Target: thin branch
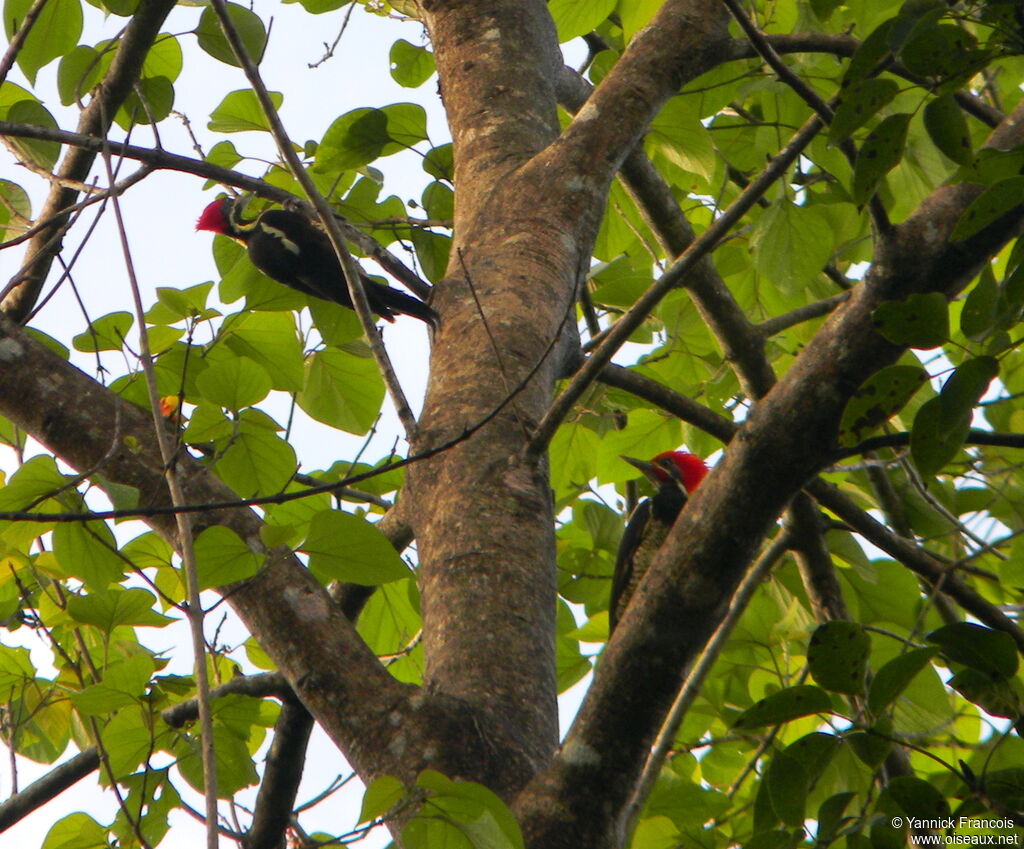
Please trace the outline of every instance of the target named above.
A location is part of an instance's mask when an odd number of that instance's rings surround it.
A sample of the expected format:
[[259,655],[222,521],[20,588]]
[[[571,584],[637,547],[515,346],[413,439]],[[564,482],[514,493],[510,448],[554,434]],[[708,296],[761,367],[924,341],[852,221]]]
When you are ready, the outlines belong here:
[[764,337],[769,337],[809,320],[827,315],[850,297],[847,291],[803,306],[781,315],[769,318],[755,327]]
[[941,583],[942,592],[988,627],[1007,632],[1015,641],[1020,651],[1024,652],[1024,631],[1015,622],[959,578],[953,571],[956,565],[943,563],[910,540],[898,536],[857,506],[853,500],[828,483],[819,479],[809,483],[805,488],[820,504],[831,511],[860,535],[932,585]]
[[[910,432],[898,432],[896,433],[882,434],[865,439],[853,446],[841,448],[837,451],[834,459],[835,463],[844,458],[870,453],[882,448],[904,447],[909,446],[911,438]],[[964,441],[965,445],[991,446],[1015,448],[1024,448],[1024,434],[986,431],[976,428],[970,428]]]
[[733,630],[768,573],[789,548],[790,538],[787,532],[782,532],[760,556],[736,590],[728,610],[703,650],[698,661],[688,674],[664,721],[635,787],[632,798],[623,811],[621,833],[625,836],[632,835],[644,804],[651,791],[672,748],[683,720],[696,699],[714,664],[721,654]]
[[[201,604],[193,541],[191,517],[179,513],[176,518],[178,535],[178,547],[185,573],[188,602],[186,613],[191,633],[201,732],[201,753],[207,821],[207,848],[218,848],[217,817],[217,788],[212,715],[210,709],[210,686],[206,661],[206,646],[203,626],[204,614]],[[172,503],[177,506],[188,503],[175,467],[175,448],[161,415],[156,376],[148,339],[144,308],[127,238],[125,225],[117,196],[112,196],[111,200],[139,329],[139,358],[145,375],[156,439],[164,465],[164,472]],[[114,185],[114,173],[109,151],[101,153],[109,184]]]
[[[105,140],[97,136],[32,125],[0,121],[0,137],[6,136],[56,142],[95,153],[100,152],[106,143],[112,153],[120,157],[147,163],[159,170],[173,170],[194,175],[249,192],[278,203],[293,203],[306,214],[315,212],[309,204],[285,190],[259,179],[198,159],[141,146]],[[351,224],[335,217],[335,221],[341,228],[345,238],[414,293],[423,298],[428,296],[432,287],[398,258],[378,244],[374,239]],[[58,218],[63,207],[54,214]]]
[[375,324],[361,279],[359,268],[347,246],[336,222],[335,214],[315,186],[299,159],[288,136],[256,66],[251,59],[230,17],[225,0],[211,0],[211,5],[236,58],[243,69],[266,117],[282,158],[310,201],[315,207],[320,221],[327,233],[342,268],[353,306],[389,393],[408,440],[412,440],[416,433],[416,421]]
[[55,798],[80,780],[98,769],[100,762],[99,752],[96,747],[91,747],[76,755],[0,803],[0,834],[48,802]]
[[[131,92],[138,79],[144,61],[165,19],[176,4],[174,0],[151,0],[141,5],[128,24],[96,94],[80,115],[78,129],[80,133],[104,136],[114,116]],[[40,232],[28,245],[26,262],[32,268],[15,290],[5,297],[0,307],[17,321],[23,321],[35,305],[52,263],[62,244],[60,212],[77,200],[77,193],[71,189],[55,186],[50,190],[42,210],[41,218],[56,216],[53,232]],[[82,181],[86,179],[96,154],[100,152],[103,144],[100,139],[98,146],[90,150],[79,149],[66,152],[58,171],[59,177]]]
[[701,233],[658,281],[642,295],[630,309],[613,325],[604,341],[591,355],[550,407],[537,427],[526,454],[536,456],[542,452],[569,411],[621,346],[640,325],[665,294],[681,282],[695,265],[706,256],[775,181],[781,177],[824,125],[815,114],[804,124],[787,145],[716,220]]
[[[832,108],[808,85],[785,64],[761,31],[754,24],[736,0],[721,0],[733,16],[757,52],[781,80],[795,92],[827,124],[831,123],[834,113]],[[885,208],[875,194],[869,201],[868,206],[876,231],[880,233],[887,233],[891,227]],[[851,141],[846,138],[839,146],[852,167],[856,159],[856,150]]]
[[0,85],[4,82],[33,26],[41,13],[48,0],[36,0],[26,12],[11,39],[8,47],[0,61]]

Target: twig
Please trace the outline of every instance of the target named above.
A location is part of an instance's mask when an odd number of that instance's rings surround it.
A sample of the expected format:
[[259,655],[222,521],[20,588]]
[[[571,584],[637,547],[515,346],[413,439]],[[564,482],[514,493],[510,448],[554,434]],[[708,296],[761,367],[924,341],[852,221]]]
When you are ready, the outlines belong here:
[[849,292],[843,292],[836,295],[803,306],[781,315],[770,318],[756,326],[757,331],[767,338],[794,326],[809,320],[829,314],[838,306],[846,301],[849,297]]
[[353,11],[356,5],[355,0],[350,2],[340,29],[333,43],[329,45],[324,43],[326,50],[325,54],[317,61],[313,63],[308,63],[308,68],[315,69],[334,56],[334,52],[341,40],[347,28]]
[[[435,456],[469,439],[499,415],[530,382],[542,366],[558,341],[563,326],[571,314],[574,305],[570,302],[562,322],[546,348],[530,370],[505,398],[486,414],[459,434],[436,446],[419,453],[337,481],[300,491],[248,499],[157,507],[75,513],[58,513],[0,512],[0,520],[52,522],[74,522],[107,519],[152,517],[284,503],[323,493],[332,493],[348,486]],[[2,314],[0,315],[0,339],[4,339]],[[24,340],[26,344],[39,344],[28,341]]]
[[[757,52],[782,81],[807,103],[826,125],[831,122],[834,114],[832,107],[823,100],[820,96],[786,65],[765,36],[754,24],[736,0],[721,0],[733,16]],[[875,192],[869,201],[868,206],[876,231],[882,235],[892,228],[884,207]],[[839,147],[852,166],[856,159],[856,151],[851,141],[847,138]]]
[[[207,848],[218,848],[217,815],[217,787],[212,718],[209,700],[210,687],[207,668],[203,627],[204,612],[201,605],[192,535],[191,517],[180,513],[176,518],[179,548],[186,579],[188,602],[186,613],[192,638],[201,734],[201,749],[207,822]],[[112,204],[139,328],[139,355],[146,381],[156,437],[164,466],[164,473],[173,505],[185,505],[186,499],[176,472],[174,447],[161,416],[156,377],[149,345],[143,306],[118,199],[113,195]],[[109,183],[114,184],[114,173],[109,152],[105,150],[102,155]]]
[[[494,336],[468,269],[465,262],[461,245],[456,252],[463,275],[492,348],[504,386],[506,392],[511,391],[509,376],[497,342]],[[529,439],[529,433],[515,404],[512,404],[512,410],[517,422],[522,430],[525,438]]]
[[11,39],[8,47],[0,61],[0,85],[4,82],[34,24],[41,13],[48,0],[36,0],[28,10]]
[[569,384],[552,404],[537,427],[534,436],[526,450],[527,456],[537,456],[544,450],[560,424],[579,398],[621,346],[639,326],[664,295],[683,280],[690,271],[742,217],[774,182],[781,177],[823,126],[819,117],[813,114],[786,146],[715,221],[701,233],[670,267],[611,328],[606,338],[574,376]]
[[632,798],[622,814],[622,835],[627,836],[631,834],[648,796],[672,747],[683,719],[697,697],[711,669],[723,650],[732,631],[767,574],[788,549],[790,538],[788,532],[781,532],[751,568],[737,589],[726,614],[706,645],[697,663],[690,671],[663,723],[636,785]]
[[[231,187],[251,192],[263,198],[281,203],[292,202],[304,207],[309,205],[287,191],[256,178],[194,158],[130,144],[107,141],[110,151],[117,156],[147,163],[157,169],[178,171],[203,177]],[[359,229],[335,216],[335,220],[341,228],[344,236],[381,267],[421,298],[426,298],[433,288],[400,260]],[[93,152],[102,151],[105,141],[97,136],[32,125],[0,121],[0,136],[51,141]]]
[[225,0],[211,0],[211,5],[234,54],[244,71],[266,117],[282,158],[310,201],[316,209],[320,221],[326,231],[341,265],[354,308],[391,398],[408,440],[412,442],[416,432],[416,421],[396,375],[373,319],[360,276],[359,268],[347,246],[337,224],[333,211],[317,190],[298,158],[256,66],[249,56],[229,16]]

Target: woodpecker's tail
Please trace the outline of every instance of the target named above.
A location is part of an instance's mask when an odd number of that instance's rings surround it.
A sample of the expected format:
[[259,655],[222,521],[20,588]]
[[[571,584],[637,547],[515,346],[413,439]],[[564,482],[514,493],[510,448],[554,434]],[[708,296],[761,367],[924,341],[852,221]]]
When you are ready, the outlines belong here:
[[409,315],[426,323],[433,328],[437,327],[438,315],[429,305],[415,297],[402,291],[367,280],[364,280],[368,300],[372,310],[386,320],[393,321],[395,314]]

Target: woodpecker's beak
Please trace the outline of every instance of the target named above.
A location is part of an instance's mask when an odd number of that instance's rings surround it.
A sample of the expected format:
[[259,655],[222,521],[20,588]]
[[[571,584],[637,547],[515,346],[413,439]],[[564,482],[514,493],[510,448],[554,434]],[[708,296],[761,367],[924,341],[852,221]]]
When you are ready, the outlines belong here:
[[652,463],[623,455],[619,455],[621,459],[633,466],[642,472],[646,478],[650,481],[657,487],[661,483],[661,478],[659,477],[657,468]]

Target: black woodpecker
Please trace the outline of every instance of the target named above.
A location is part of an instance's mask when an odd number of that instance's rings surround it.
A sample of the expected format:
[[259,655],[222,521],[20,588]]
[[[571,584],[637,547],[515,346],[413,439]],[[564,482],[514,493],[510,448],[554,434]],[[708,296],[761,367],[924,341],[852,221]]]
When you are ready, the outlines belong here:
[[[256,268],[272,279],[305,294],[352,308],[352,303],[340,264],[327,236],[303,216],[283,209],[266,210],[254,220],[243,220],[242,213],[243,203],[238,199],[223,197],[209,204],[198,219],[196,229],[222,234],[245,245],[250,260]],[[362,280],[371,310],[385,320],[392,322],[396,314],[409,315],[436,327],[437,315],[428,305],[412,295],[377,283],[363,274]]]
[[683,507],[689,494],[697,487],[709,470],[703,461],[695,455],[681,451],[669,451],[658,455],[648,462],[628,457],[621,458],[642,471],[656,488],[655,495],[639,503],[628,520],[617,554],[613,576],[609,609],[609,633],[613,632],[632,596]]

